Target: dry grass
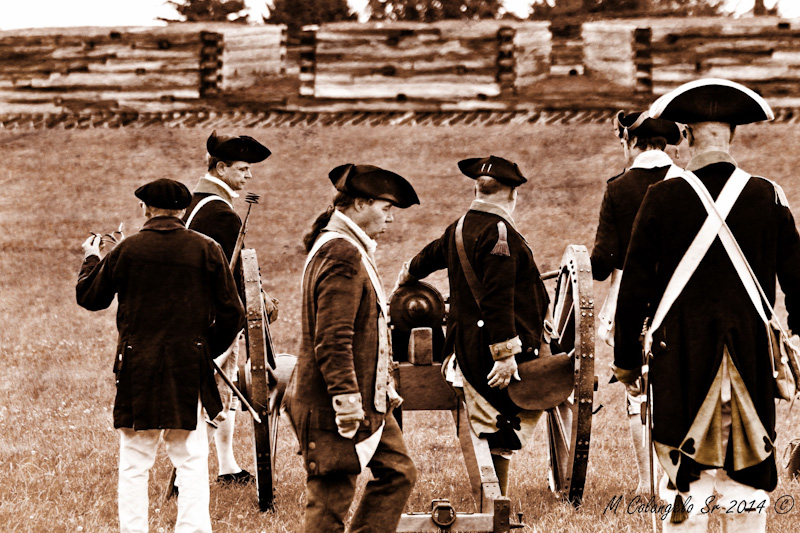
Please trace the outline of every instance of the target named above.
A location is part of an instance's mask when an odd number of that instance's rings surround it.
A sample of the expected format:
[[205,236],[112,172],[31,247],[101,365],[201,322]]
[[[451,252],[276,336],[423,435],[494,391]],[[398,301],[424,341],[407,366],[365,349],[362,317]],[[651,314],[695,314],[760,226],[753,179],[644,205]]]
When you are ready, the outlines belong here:
[[[141,226],[133,190],[143,182],[162,177],[176,178],[191,186],[202,173],[206,130],[146,129],[0,132],[3,165],[0,172],[0,365],[0,531],[112,531],[116,529],[117,434],[112,430],[114,310],[92,314],[77,307],[74,300],[74,284],[81,259],[80,244],[91,231],[111,231],[123,220],[131,232]],[[457,172],[456,160],[490,153],[515,159],[532,183],[521,189],[516,220],[532,244],[541,270],[555,269],[567,243],[592,244],[604,182],[622,167],[621,156],[607,124],[582,126],[412,127],[277,128],[242,132],[264,141],[275,153],[266,164],[258,165],[250,190],[262,194],[262,203],[253,210],[247,246],[257,248],[268,289],[281,300],[281,318],[272,331],[279,351],[295,353],[299,344],[299,272],[304,258],[298,243],[312,220],[333,195],[326,171],[347,161],[379,164],[409,177],[421,196],[422,206],[397,213],[394,224],[380,242],[377,259],[387,286],[391,286],[402,262],[435,237],[469,205],[472,182]],[[597,371],[601,387],[594,400],[605,407],[594,417],[589,471],[583,508],[578,511],[554,499],[547,489],[543,430],[513,460],[510,493],[514,510],[524,512],[529,531],[648,531],[649,516],[602,513],[612,495],[629,494],[636,482],[619,386],[607,386],[610,349],[598,345]],[[293,436],[282,426],[279,437],[277,512],[258,513],[254,488],[221,488],[212,483],[212,517],[217,532],[298,531],[302,522],[304,476]],[[472,503],[448,414],[408,413],[405,422],[407,440],[421,473],[409,510],[424,511],[433,497],[448,497],[459,510],[471,511]],[[742,128],[733,152],[744,168],[781,181],[792,204],[800,205],[800,185],[793,181],[799,130],[787,125]],[[159,497],[169,473],[163,451],[151,476],[151,531],[170,530],[176,514],[174,501],[162,506]],[[249,421],[239,415],[237,454],[244,468],[253,469]],[[779,405],[778,450],[797,434],[798,415]],[[796,509],[780,517],[770,510],[770,532],[795,531]],[[772,498],[785,494],[800,496],[798,484],[782,481]],[[439,273],[432,280],[446,292],[446,277]],[[602,301],[606,285],[597,284],[596,301]],[[214,453],[209,466],[216,473]]]

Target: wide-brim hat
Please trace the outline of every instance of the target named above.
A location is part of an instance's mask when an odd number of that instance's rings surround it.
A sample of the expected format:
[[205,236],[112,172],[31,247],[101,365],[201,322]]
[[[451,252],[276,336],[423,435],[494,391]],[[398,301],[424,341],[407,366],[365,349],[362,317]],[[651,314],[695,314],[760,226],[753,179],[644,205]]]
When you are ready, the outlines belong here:
[[475,179],[483,176],[487,176],[495,179],[501,183],[511,187],[516,187],[527,182],[527,180],[522,174],[517,164],[500,157],[489,155],[491,156],[480,158],[469,158],[458,162],[458,166],[462,173],[468,177]]
[[519,364],[518,371],[521,381],[512,379],[508,387],[508,392],[511,399],[518,407],[531,410],[546,410],[561,404],[571,395],[574,389],[574,362],[571,356],[565,353],[547,355]]
[[626,114],[622,111],[619,111],[614,120],[615,125],[619,138],[627,140],[633,137],[641,138],[647,138],[660,137],[665,138],[668,145],[679,145],[683,138],[680,127],[674,122],[669,120],[650,118],[647,112],[637,112]]
[[719,122],[735,125],[746,124],[774,119],[774,114],[769,105],[761,96],[743,85],[729,80],[716,78],[707,78],[686,83],[657,99],[649,109],[649,117],[670,120],[684,124],[703,122]]
[[352,196],[379,199],[387,201],[399,208],[406,208],[421,203],[412,185],[400,175],[373,165],[356,165],[348,163],[337,167],[329,172],[329,178],[337,190]]
[[176,210],[184,209],[189,206],[192,196],[188,188],[183,184],[174,180],[163,178],[148,183],[137,188],[135,192],[135,196],[144,202],[148,206],[165,209]]
[[210,155],[224,161],[243,161],[249,163],[258,163],[264,160],[271,155],[271,151],[253,138],[248,136],[233,136],[217,135],[215,130],[207,140],[207,150]]

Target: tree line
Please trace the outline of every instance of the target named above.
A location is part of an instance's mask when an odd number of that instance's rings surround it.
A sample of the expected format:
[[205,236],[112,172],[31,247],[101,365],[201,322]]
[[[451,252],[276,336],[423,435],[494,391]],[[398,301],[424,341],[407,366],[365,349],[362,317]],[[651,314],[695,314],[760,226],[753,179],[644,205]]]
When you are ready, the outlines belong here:
[[[581,16],[616,18],[620,17],[656,15],[685,16],[722,15],[724,0],[533,0],[527,18],[542,20]],[[370,20],[432,22],[449,19],[475,20],[482,19],[520,18],[504,10],[502,0],[368,0],[367,10]],[[352,20],[357,20],[357,14],[350,9],[347,0],[264,0],[268,14],[262,18],[265,23],[284,24],[295,31],[305,25]],[[175,19],[161,19],[170,22],[224,21],[247,23],[246,6],[244,0],[171,0],[166,3],[173,6],[179,17]],[[778,8],[765,9],[764,0],[755,0],[754,15],[775,15]]]

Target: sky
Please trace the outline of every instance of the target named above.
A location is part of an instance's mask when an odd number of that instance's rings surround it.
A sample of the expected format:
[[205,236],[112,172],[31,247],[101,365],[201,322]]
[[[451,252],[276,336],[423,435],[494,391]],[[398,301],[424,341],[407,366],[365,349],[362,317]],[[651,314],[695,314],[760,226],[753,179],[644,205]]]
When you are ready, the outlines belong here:
[[[169,18],[175,16],[175,11],[163,0],[0,0],[0,29],[8,29],[36,27],[89,26],[142,26],[158,24],[157,17],[161,16]],[[765,0],[766,7],[771,7],[778,3],[781,15],[788,18],[800,18],[800,0]],[[529,11],[531,0],[505,0],[505,6],[507,10],[523,15]],[[261,14],[265,12],[265,0],[245,0],[250,7],[251,19],[259,20]],[[752,9],[753,0],[725,0],[731,10],[742,13]],[[348,0],[352,8],[360,11],[368,0]]]

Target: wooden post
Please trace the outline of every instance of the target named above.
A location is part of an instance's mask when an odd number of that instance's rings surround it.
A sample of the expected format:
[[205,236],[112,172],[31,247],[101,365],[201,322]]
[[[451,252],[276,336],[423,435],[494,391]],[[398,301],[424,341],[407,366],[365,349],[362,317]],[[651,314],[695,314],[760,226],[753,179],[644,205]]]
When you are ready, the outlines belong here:
[[635,92],[638,94],[653,94],[653,88],[652,69],[653,63],[651,46],[652,36],[652,32],[651,28],[638,28],[634,31],[633,38],[633,45],[634,59],[636,71],[635,75],[636,77]]
[[314,92],[316,73],[316,30],[303,30],[300,35],[300,71],[299,75],[300,83],[300,96],[314,96]]
[[222,34],[211,32],[202,31],[200,34],[201,46],[201,52],[199,60],[200,68],[199,92],[201,97],[213,96],[218,94],[222,85],[222,52],[224,45],[224,40]]
[[515,94],[516,88],[515,84],[516,76],[514,51],[515,53],[514,40],[516,33],[516,29],[512,27],[499,27],[497,34],[498,45],[497,66],[497,80],[500,86],[500,91],[502,95]]

